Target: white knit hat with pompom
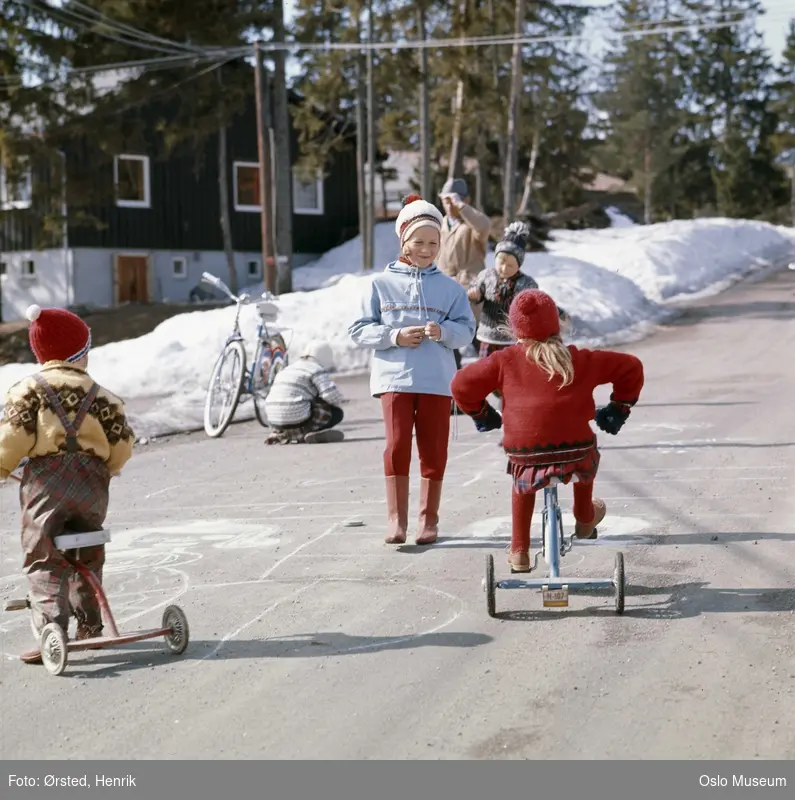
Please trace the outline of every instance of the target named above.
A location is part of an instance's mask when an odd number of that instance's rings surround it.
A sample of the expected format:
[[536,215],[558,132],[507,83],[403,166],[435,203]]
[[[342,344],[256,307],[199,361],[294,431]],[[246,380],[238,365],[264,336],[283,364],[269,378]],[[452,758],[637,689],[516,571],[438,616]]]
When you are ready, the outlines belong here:
[[402,246],[415,230],[424,226],[431,226],[440,232],[443,224],[443,217],[439,210],[432,204],[424,200],[418,195],[410,195],[405,198],[403,207],[398,215],[395,226],[396,232]]

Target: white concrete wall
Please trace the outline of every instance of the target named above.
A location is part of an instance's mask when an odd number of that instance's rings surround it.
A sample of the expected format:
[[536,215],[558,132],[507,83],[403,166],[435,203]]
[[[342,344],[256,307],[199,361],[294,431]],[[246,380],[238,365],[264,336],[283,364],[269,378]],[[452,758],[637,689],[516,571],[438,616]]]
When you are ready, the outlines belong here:
[[[70,254],[61,249],[27,252],[0,253],[0,261],[6,265],[6,273],[0,277],[0,301],[2,309],[2,321],[24,319],[27,307],[34,303],[42,306],[63,307],[70,303],[67,289],[69,285],[68,272],[69,267],[68,260]],[[32,260],[35,268],[35,274],[31,276],[23,275],[24,263]]]
[[[63,307],[76,304],[92,304],[102,307],[112,306],[114,302],[114,258],[116,253],[150,256],[150,292],[152,301],[187,302],[191,291],[199,282],[203,271],[207,271],[226,280],[228,273],[225,255],[221,252],[120,250],[77,248],[68,252],[65,260],[63,249],[28,253],[0,254],[0,260],[8,265],[6,275],[2,277],[2,320],[9,321],[24,318],[26,308],[32,303],[54,307]],[[260,253],[236,253],[238,284],[241,288],[262,282],[264,278],[261,268],[256,276],[248,275],[248,261],[261,261]],[[30,278],[22,277],[22,264],[27,259],[34,260],[37,276]],[[185,258],[186,277],[178,277],[174,273],[172,260],[177,257]],[[294,267],[312,260],[318,256],[295,256]],[[68,282],[67,275],[71,275],[71,292],[67,293]]]

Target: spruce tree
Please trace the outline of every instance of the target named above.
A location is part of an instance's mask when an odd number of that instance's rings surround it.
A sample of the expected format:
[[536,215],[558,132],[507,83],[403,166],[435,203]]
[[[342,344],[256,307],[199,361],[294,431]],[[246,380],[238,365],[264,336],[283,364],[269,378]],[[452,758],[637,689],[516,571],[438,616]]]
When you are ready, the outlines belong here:
[[776,76],[772,85],[771,104],[772,110],[778,115],[779,129],[775,137],[777,149],[781,151],[795,148],[795,17],[789,21],[788,33],[780,63],[776,69]]
[[[644,201],[644,215],[646,223],[653,222],[656,203],[653,190],[656,178],[668,169],[677,157],[676,137],[682,123],[682,114],[677,102],[681,92],[681,77],[674,51],[666,44],[665,34],[622,37],[612,48],[606,60],[607,66],[603,90],[595,101],[604,119],[602,126],[604,145],[598,153],[599,162],[606,169],[626,177],[635,185]],[[621,27],[629,30],[648,31],[661,27],[670,8],[661,7],[655,0],[623,0],[617,5]]]

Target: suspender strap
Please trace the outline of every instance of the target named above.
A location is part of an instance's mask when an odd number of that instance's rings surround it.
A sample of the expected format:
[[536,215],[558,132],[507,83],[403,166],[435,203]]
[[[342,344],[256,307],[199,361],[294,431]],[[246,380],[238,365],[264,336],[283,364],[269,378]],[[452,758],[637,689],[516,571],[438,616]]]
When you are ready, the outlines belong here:
[[74,453],[79,451],[77,434],[91,406],[95,400],[100,387],[95,382],[81,404],[73,422],[69,419],[57,394],[50,384],[39,374],[35,374],[34,377],[46,394],[52,409],[58,417],[66,433],[66,446],[67,452]]
[[75,432],[79,431],[88,413],[96,398],[100,388],[98,384],[94,383],[91,387],[88,393],[84,399],[78,411],[73,424]]

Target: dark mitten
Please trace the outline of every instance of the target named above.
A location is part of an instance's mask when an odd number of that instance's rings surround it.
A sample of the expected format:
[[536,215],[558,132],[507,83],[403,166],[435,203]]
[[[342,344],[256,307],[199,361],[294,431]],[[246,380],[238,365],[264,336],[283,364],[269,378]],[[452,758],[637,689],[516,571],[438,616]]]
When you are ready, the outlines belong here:
[[485,432],[502,428],[502,416],[485,400],[479,411],[470,415],[474,421],[478,432]]
[[630,407],[624,404],[611,402],[607,405],[598,409],[595,415],[595,419],[596,423],[600,429],[612,435],[616,435],[623,426],[630,414]]

